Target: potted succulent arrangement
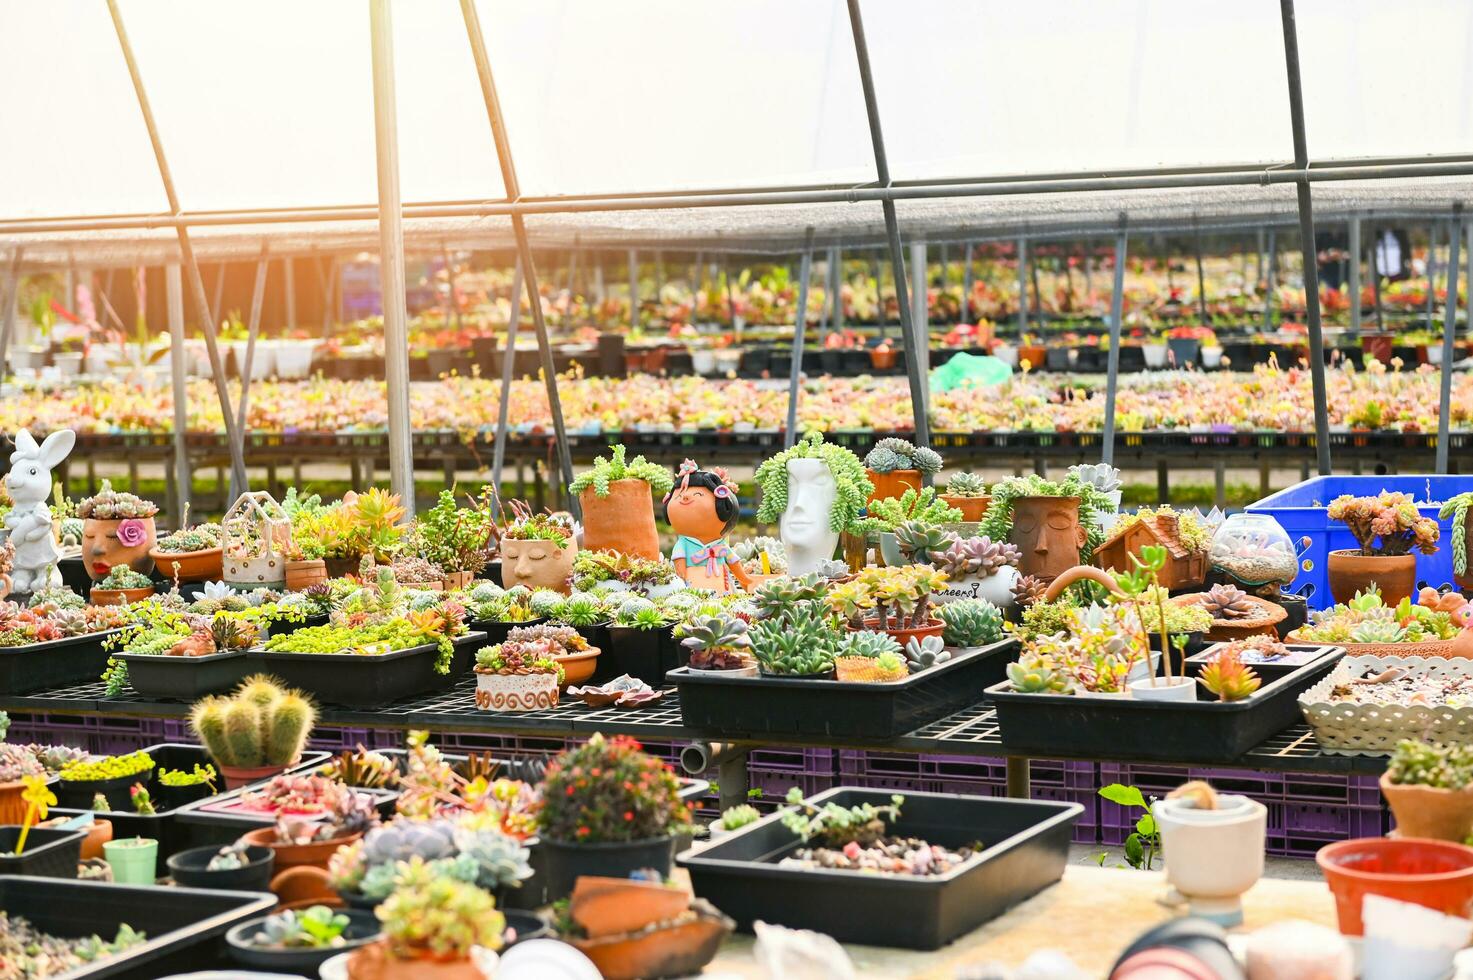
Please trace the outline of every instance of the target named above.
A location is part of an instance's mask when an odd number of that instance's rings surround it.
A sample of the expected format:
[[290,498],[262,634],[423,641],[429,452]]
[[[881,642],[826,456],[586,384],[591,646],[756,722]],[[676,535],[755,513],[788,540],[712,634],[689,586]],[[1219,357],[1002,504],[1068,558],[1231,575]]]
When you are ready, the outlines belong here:
[[593,677],[601,650],[590,645],[574,627],[545,623],[536,625],[515,627],[510,630],[506,640],[499,644],[503,656],[516,654],[524,661],[551,660],[561,669],[563,686],[581,685]]
[[435,506],[417,516],[409,536],[409,551],[444,569],[446,589],[467,588],[473,579],[485,569],[493,549],[492,536],[496,532],[490,511],[481,507],[461,508],[457,506],[452,490],[442,490]]
[[927,447],[918,447],[903,439],[891,437],[879,440],[865,458],[866,476],[874,487],[869,500],[900,497],[906,490],[922,490],[924,478],[935,475],[942,468],[943,462],[939,454]]
[[886,565],[897,565],[930,560],[930,554],[943,548],[948,537],[941,525],[958,523],[961,513],[938,498],[935,489],[927,487],[919,491],[907,489],[899,497],[875,499],[868,504],[865,517],[857,522],[855,529],[864,535],[877,535],[880,555]]
[[0,826],[21,824],[27,809],[27,802],[23,797],[27,777],[46,777],[46,769],[32,752],[21,746],[0,741]]
[[90,593],[90,599],[93,604],[105,606],[114,605],[128,605],[142,600],[154,594],[155,589],[152,581],[147,575],[140,573],[125,565],[116,565],[107,574],[95,582]]
[[1465,843],[1473,832],[1473,750],[1463,744],[1440,745],[1412,739],[1403,739],[1397,743],[1385,771],[1380,778],[1380,789],[1394,815],[1399,836],[1442,840]]
[[476,582],[469,590],[458,593],[454,598],[464,604],[468,618],[468,627],[474,631],[485,632],[492,642],[502,642],[511,628],[518,625],[528,625],[543,622],[546,618],[535,613],[530,606],[532,590],[525,586],[514,586],[506,590],[489,581]]
[[728,676],[757,676],[757,664],[751,653],[751,640],[748,634],[748,623],[736,616],[723,612],[701,617],[683,627],[681,645],[689,651],[687,666],[692,673]]
[[1168,881],[1190,902],[1190,915],[1204,917],[1226,928],[1241,925],[1243,916],[1240,896],[1255,884],[1263,872],[1267,809],[1262,803],[1245,796],[1218,794],[1207,783],[1198,781],[1185,784],[1151,805],[1151,814],[1160,837]]
[[1015,545],[1005,542],[994,542],[984,536],[964,537],[950,534],[948,543],[942,550],[928,554],[929,562],[949,577],[946,586],[935,593],[934,600],[939,603],[947,604],[962,600],[984,600],[1000,610],[1010,609],[1015,605],[1014,590],[1021,576],[1018,570],[1021,554]]
[[400,884],[388,898],[375,909],[384,938],[350,953],[346,968],[347,980],[483,980],[488,975],[474,959],[477,948],[493,952],[502,948],[505,919],[488,892],[443,872],[417,876]]
[[[940,636],[944,628],[942,622],[932,616],[932,596],[948,583],[947,574],[925,565],[910,565],[897,568],[865,568],[853,581],[829,590],[829,604],[841,603],[846,614],[851,606],[865,610],[864,598],[869,604],[861,619],[845,615],[849,630],[866,629],[887,633],[902,645],[915,637]],[[857,586],[858,595],[851,600],[847,585]]]
[[372,912],[360,910],[341,911],[324,905],[314,905],[303,909],[289,909],[238,924],[229,930],[225,937],[231,959],[245,966],[280,973],[313,973],[328,959],[343,952],[358,948],[381,938],[380,924]]
[[867,631],[847,633],[840,641],[834,659],[836,679],[843,682],[882,683],[904,680],[913,671],[899,643],[887,634]]
[[221,578],[223,563],[220,524],[204,523],[176,531],[159,538],[148,554],[160,574],[175,582],[215,581]]
[[569,486],[569,492],[579,497],[584,523],[583,546],[591,550],[605,550],[652,560],[659,559],[661,555],[655,523],[653,497],[663,497],[673,488],[673,477],[666,468],[649,462],[641,455],[626,463],[626,446],[615,445],[609,458],[597,457],[593,468],[579,475]]
[[674,640],[672,616],[657,602],[640,595],[628,595],[612,607],[614,611],[607,630],[610,644],[609,657],[613,665],[611,669],[640,679],[650,684],[662,684],[666,671],[675,667],[678,654]]
[[1394,606],[1388,604],[1377,591],[1358,593],[1349,601],[1311,614],[1311,621],[1291,632],[1285,639],[1294,642],[1344,645],[1351,653],[1411,656],[1450,656],[1459,646],[1466,649],[1472,636],[1450,612],[1404,598]]
[[777,523],[789,575],[801,576],[816,571],[832,559],[842,533],[859,530],[858,519],[874,489],[859,458],[847,448],[823,441],[821,433],[813,431],[789,448],[764,461],[754,474],[762,494],[756,520],[766,524]]
[[500,540],[502,586],[508,589],[521,585],[533,590],[546,589],[565,594],[570,591],[570,584],[579,550],[574,523],[568,515],[524,514],[502,529]]
[[1378,590],[1388,605],[1392,606],[1416,593],[1416,561],[1413,550],[1429,555],[1436,552],[1440,529],[1436,520],[1421,516],[1413,499],[1407,494],[1384,491],[1375,497],[1340,496],[1330,503],[1326,512],[1329,519],[1346,523],[1360,548],[1329,551],[1327,566],[1331,594],[1338,603],[1348,602],[1358,593],[1374,588]]
[[980,475],[969,472],[962,472],[954,475],[949,479],[940,500],[960,512],[964,522],[977,522],[982,520],[991,501],[986,482]]
[[991,504],[977,531],[993,541],[1007,541],[1018,548],[1021,555],[1019,570],[1023,576],[1034,576],[1047,583],[1068,569],[1079,565],[1081,553],[1091,553],[1104,540],[1090,514],[1109,511],[1110,504],[1096,487],[1071,474],[1062,481],[1052,482],[1036,475],[1006,478],[993,485]]
[[180,851],[168,857],[166,863],[170,876],[182,887],[248,891],[267,891],[269,887],[274,866],[274,852],[269,848],[259,845],[249,845],[237,841],[223,846],[212,844]]
[[276,875],[273,881],[273,890],[279,889],[283,875],[292,869],[306,867],[325,870],[332,855],[343,845],[355,842],[367,831],[378,824],[379,816],[373,797],[337,784],[330,784],[338,788],[330,794],[325,807],[305,818],[282,815],[273,824],[248,831],[241,838],[242,843],[268,847],[273,851]]
[[240,589],[282,589],[285,585],[285,564],[292,551],[292,521],[281,505],[267,491],[246,491],[237,498],[220,522],[223,560],[222,582]]
[[113,795],[124,791],[134,783],[150,781],[155,762],[147,752],[140,750],[122,755],[75,759],[64,764],[58,774],[57,791],[63,806],[79,809],[88,809],[97,794]]
[[[361,840],[341,847],[330,859],[327,870],[329,883],[351,907],[374,907],[387,898],[401,881],[443,871],[481,887],[496,896],[499,905],[508,890],[519,888],[535,874],[529,863],[529,851],[520,838],[490,823],[488,809],[462,810],[444,807],[445,790],[437,789],[432,804],[438,809],[433,813],[402,813],[387,823],[369,830]],[[464,799],[451,796],[459,804]]]
[[562,752],[549,766],[543,785],[543,805],[538,817],[539,835],[547,863],[549,897],[555,900],[570,894],[577,877],[588,875],[627,877],[632,871],[650,867],[662,876],[669,875],[674,835],[686,832],[690,825],[690,809],[680,798],[677,779],[667,765],[641,751],[639,743],[623,735],[606,739],[596,733],[584,745]]
[[35,592],[26,607],[13,602],[0,602],[0,690],[8,694],[24,694],[38,689],[95,680],[107,662],[106,644],[140,607],[90,606],[82,598],[64,587]]
[[476,675],[475,705],[480,709],[494,711],[520,711],[552,708],[557,706],[561,689],[566,686],[564,669],[554,658],[539,654],[543,647],[552,647],[552,643],[527,643],[509,640],[477,652],[474,671]]
[[1258,635],[1277,637],[1277,625],[1286,618],[1287,612],[1283,606],[1249,594],[1230,584],[1213,585],[1205,592],[1176,597],[1170,601],[1176,605],[1194,606],[1206,612],[1211,618],[1210,628],[1205,632],[1208,640],[1236,640]]
[[104,579],[115,567],[124,566],[145,574],[154,567],[148,553],[156,541],[155,515],[159,512],[157,505],[133,494],[114,490],[109,481],[104,480],[98,493],[81,501],[77,506],[77,516],[83,520],[83,561],[90,577],[95,580]]
[[386,562],[400,547],[404,531],[400,522],[406,512],[398,496],[375,486],[362,494],[349,491],[336,505],[315,511],[305,504],[290,521],[293,537],[298,526],[304,525],[321,543],[328,577],[336,578],[355,573],[365,556],[371,556],[374,562]]
[[1442,520],[1452,519],[1450,538],[1454,582],[1465,591],[1473,591],[1473,571],[1468,564],[1469,553],[1473,550],[1473,526],[1468,523],[1469,508],[1473,506],[1473,490],[1455,496],[1444,502],[1439,514]]
[[297,763],[316,720],[316,712],[309,700],[298,691],[283,688],[268,677],[258,675],[247,679],[232,697],[208,697],[193,706],[190,716],[190,728],[214,759],[227,788],[234,789],[279,773]]
[[[816,678],[832,678],[841,637],[834,627],[827,610],[821,607],[816,599],[799,599],[786,603],[752,624],[749,633],[754,657],[762,676]],[[767,583],[768,588],[779,583]]]
[[304,529],[294,528],[291,547],[285,552],[284,575],[285,588],[289,591],[304,591],[327,581],[328,577],[324,547],[320,539]]
[[388,566],[391,570],[395,579],[403,588],[424,591],[443,591],[445,587],[445,572],[440,566],[422,557],[401,553],[393,556]]

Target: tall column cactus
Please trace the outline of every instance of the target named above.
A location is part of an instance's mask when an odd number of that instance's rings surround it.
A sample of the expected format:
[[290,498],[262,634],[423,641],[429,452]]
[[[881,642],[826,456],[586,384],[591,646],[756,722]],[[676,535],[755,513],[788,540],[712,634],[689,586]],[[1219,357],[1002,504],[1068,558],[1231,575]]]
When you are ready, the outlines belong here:
[[299,691],[281,688],[272,678],[258,675],[245,680],[235,694],[229,697],[208,697],[196,703],[191,710],[191,728],[219,764],[234,768],[252,768],[289,765],[299,758],[316,719],[316,711],[308,699]]

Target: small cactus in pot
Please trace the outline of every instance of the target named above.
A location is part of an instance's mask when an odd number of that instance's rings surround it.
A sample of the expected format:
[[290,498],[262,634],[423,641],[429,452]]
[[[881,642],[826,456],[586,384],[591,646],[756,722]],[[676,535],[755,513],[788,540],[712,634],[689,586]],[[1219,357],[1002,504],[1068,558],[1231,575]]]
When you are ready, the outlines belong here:
[[212,696],[195,703],[190,714],[190,727],[217,763],[229,789],[285,769],[299,759],[316,720],[316,709],[300,691],[283,688],[268,677],[258,675],[245,680],[235,694],[229,697]]

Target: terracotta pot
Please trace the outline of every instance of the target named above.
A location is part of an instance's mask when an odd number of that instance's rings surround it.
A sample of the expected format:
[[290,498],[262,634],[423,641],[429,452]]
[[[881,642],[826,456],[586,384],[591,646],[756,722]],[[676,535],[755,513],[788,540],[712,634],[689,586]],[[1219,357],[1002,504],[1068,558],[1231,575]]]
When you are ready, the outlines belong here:
[[308,560],[287,561],[284,566],[285,586],[288,591],[303,591],[328,579],[328,574],[325,561],[321,559],[312,559]]
[[[1287,616],[1287,610],[1275,603],[1250,595],[1247,599],[1257,612],[1251,617],[1235,620],[1224,620],[1214,619],[1212,627],[1205,633],[1208,641],[1231,641],[1261,635],[1277,637],[1278,626]],[[1204,592],[1174,597],[1168,600],[1171,604],[1181,606],[1200,605],[1205,596]]]
[[919,492],[923,485],[920,470],[898,470],[882,473],[867,469],[866,474],[875,488],[867,500],[890,499],[900,498],[908,488]]
[[223,552],[220,547],[193,552],[169,553],[151,549],[148,553],[159,573],[171,581],[188,582],[213,581],[220,579],[223,568]]
[[101,589],[94,586],[90,592],[90,603],[97,606],[118,606],[134,603],[153,595],[156,590],[151,586],[133,589]]
[[1007,540],[1019,548],[1021,555],[1019,569],[1022,575],[1033,575],[1049,583],[1063,572],[1080,564],[1080,550],[1086,542],[1086,532],[1080,522],[1081,499],[1077,497],[1023,496],[1014,499],[1012,510],[1012,526]]
[[25,787],[24,781],[17,781],[0,783],[0,826],[7,825],[19,825],[23,823],[27,809],[27,805],[21,795]]
[[651,931],[598,938],[574,939],[571,944],[591,960],[605,980],[637,980],[644,977],[685,976],[699,974],[715,957],[722,942],[735,925],[729,920],[711,915],[703,915],[695,919]]
[[81,843],[80,858],[84,860],[98,859],[103,857],[105,844],[113,839],[113,825],[110,820],[94,819]]
[[485,980],[485,976],[471,959],[445,961],[426,959],[400,959],[392,955],[385,940],[365,946],[353,952],[347,962],[347,977],[351,980]]
[[356,574],[361,564],[361,557],[343,557],[335,558],[329,557],[323,559],[326,570],[329,578],[340,578]]
[[254,829],[241,836],[246,843],[269,847],[273,851],[276,870],[280,871],[301,866],[308,866],[326,869],[328,860],[339,846],[352,843],[362,837],[362,832],[357,832],[324,841],[316,841],[305,844],[279,844],[274,841],[275,825]]
[[560,656],[553,658],[564,668],[565,676],[563,686],[564,691],[568,686],[580,686],[586,683],[594,674],[600,652],[598,648],[590,647],[587,651]]
[[939,497],[949,506],[962,512],[962,522],[977,522],[983,519],[991,502],[991,496],[967,497],[943,494]]
[[578,879],[572,891],[569,914],[592,938],[636,931],[650,924],[676,918],[688,908],[692,897],[688,890],[659,883],[623,878],[585,876]]
[[[150,553],[156,542],[155,519],[151,517],[110,520],[87,518],[83,525],[82,559],[89,576],[95,581],[104,578],[112,567],[125,565],[146,575],[154,568]],[[124,544],[118,537],[119,526],[125,523],[138,526],[142,533],[140,540],[134,545]]]
[[500,543],[502,578],[502,587],[508,589],[518,585],[524,585],[533,590],[548,589],[565,594],[569,593],[571,587],[569,581],[578,551],[577,544],[571,541],[560,547],[552,540],[516,540],[503,537]]
[[1396,819],[1396,832],[1399,837],[1425,838],[1463,843],[1473,829],[1473,785],[1457,791],[1420,785],[1404,785],[1391,782],[1388,775],[1384,772],[1380,778],[1380,789]]
[[1363,935],[1362,905],[1366,895],[1373,894],[1430,908],[1448,915],[1465,918],[1473,911],[1473,848],[1456,843],[1416,838],[1360,838],[1330,844],[1320,849],[1315,858],[1335,898],[1340,932],[1352,936]]
[[1364,556],[1356,549],[1335,550],[1329,553],[1327,566],[1330,590],[1337,603],[1349,603],[1357,592],[1363,592],[1374,586],[1379,588],[1383,602],[1393,608],[1404,598],[1413,597],[1416,592],[1416,559],[1414,555],[1382,556]]
[[237,789],[255,782],[268,779],[285,771],[290,766],[282,766],[278,765],[254,767],[233,767],[217,763],[215,763],[221,775],[227,790]]
[[334,908],[344,907],[343,898],[332,888],[326,868],[309,865],[301,865],[276,873],[270,883],[270,890],[279,898],[279,909],[300,909],[319,904]]
[[[583,547],[588,550],[605,550],[657,561],[661,558],[650,486],[642,480],[624,479],[610,482],[608,496],[599,497],[593,487],[586,488],[580,496],[584,524]],[[507,573],[503,561],[503,577]]]
[[447,591],[452,591],[467,588],[471,585],[474,580],[474,574],[468,571],[459,571],[447,573],[444,582],[444,586]]
[[894,348],[873,348],[868,351],[872,367],[877,370],[888,370],[894,367],[898,353]]
[[881,630],[877,620],[867,621],[864,627],[868,630],[883,631],[893,638],[904,648],[908,640],[913,637],[922,638],[929,636],[942,636],[944,629],[944,623],[938,619],[930,619],[925,626],[905,629],[891,628]]
[[1043,370],[1046,365],[1047,355],[1047,348],[1042,346],[1021,346],[1018,355],[1020,368],[1025,361],[1030,365],[1030,369],[1034,371]]

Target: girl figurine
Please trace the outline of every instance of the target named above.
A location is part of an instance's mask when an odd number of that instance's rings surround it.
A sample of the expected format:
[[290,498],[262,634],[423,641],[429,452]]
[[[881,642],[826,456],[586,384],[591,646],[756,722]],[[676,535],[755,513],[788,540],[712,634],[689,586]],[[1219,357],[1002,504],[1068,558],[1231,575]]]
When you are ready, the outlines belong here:
[[735,524],[739,513],[735,484],[730,481],[724,469],[700,470],[692,460],[686,459],[677,471],[674,486],[664,499],[667,520],[678,536],[670,556],[678,574],[688,585],[721,593],[733,591],[733,578],[744,589],[751,588],[752,580],[728,545],[726,535]]

